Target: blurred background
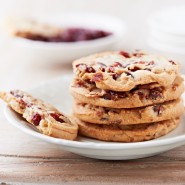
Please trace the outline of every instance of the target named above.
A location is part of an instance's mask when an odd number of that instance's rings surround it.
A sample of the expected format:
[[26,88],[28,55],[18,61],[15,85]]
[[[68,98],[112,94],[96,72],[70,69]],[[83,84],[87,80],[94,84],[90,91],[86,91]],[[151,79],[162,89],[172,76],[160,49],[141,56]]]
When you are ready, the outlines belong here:
[[[162,52],[167,53],[162,50],[158,51],[149,44],[148,45],[149,29],[148,20],[149,16],[158,11],[168,7],[174,7],[178,6],[181,7],[185,6],[185,0],[25,0],[0,0],[0,20],[2,20],[8,16],[16,16],[27,17],[32,16],[47,19],[60,14],[72,12],[88,12],[106,14],[120,18],[126,26],[126,31],[117,48],[129,50],[138,49],[154,52]],[[35,86],[42,82],[58,76],[71,71],[71,61],[67,64],[63,62],[59,63],[53,62],[53,65],[43,65],[43,60],[39,66],[40,61],[35,58],[36,62],[23,52],[25,51],[19,49],[8,40],[1,36],[0,41],[0,65],[1,63],[0,72],[0,89],[20,88],[27,89]],[[180,54],[175,52],[175,57],[182,59],[184,58],[184,53],[180,52]],[[175,19],[174,21],[169,16],[170,27],[173,27]],[[182,23],[184,26],[184,21],[178,24],[177,26]],[[170,52],[169,56],[174,54]]]

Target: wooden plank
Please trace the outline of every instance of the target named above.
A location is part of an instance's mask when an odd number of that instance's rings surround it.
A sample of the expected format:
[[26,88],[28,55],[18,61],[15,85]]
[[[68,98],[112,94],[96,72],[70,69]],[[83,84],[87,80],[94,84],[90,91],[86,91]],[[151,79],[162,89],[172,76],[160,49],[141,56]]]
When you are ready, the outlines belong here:
[[167,158],[163,157],[163,160],[157,160],[161,157],[158,156],[140,160],[126,161],[105,161],[89,159],[85,158],[79,159],[40,159],[34,158],[8,157],[0,157],[0,177],[1,181],[6,182],[10,181],[14,182],[45,183],[77,182],[92,182],[96,183],[107,182],[114,184],[124,182],[128,184],[143,184],[147,183],[152,184],[180,184],[180,182],[185,182],[185,161],[176,159]]

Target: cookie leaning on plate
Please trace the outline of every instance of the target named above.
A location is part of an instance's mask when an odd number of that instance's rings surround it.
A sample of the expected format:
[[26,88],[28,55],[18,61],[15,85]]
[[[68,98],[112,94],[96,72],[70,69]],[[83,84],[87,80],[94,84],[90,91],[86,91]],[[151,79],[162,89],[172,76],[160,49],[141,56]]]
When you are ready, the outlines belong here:
[[74,105],[74,115],[81,120],[87,122],[97,124],[115,125],[116,124],[121,125],[140,124],[156,122],[172,119],[178,117],[180,117],[184,112],[184,105],[182,100],[180,99],[176,99],[178,100],[175,100],[159,104],[156,104],[145,107],[135,108],[129,109],[125,109],[107,108],[98,106],[94,106],[90,104],[85,104],[76,102]]
[[155,82],[165,87],[171,85],[175,79],[178,73],[179,69],[179,65],[175,62],[164,57],[160,56],[141,53],[138,52],[134,53],[128,53],[121,51],[123,52],[106,52],[97,54],[82,58],[73,62],[73,67],[76,78],[79,78],[83,80],[95,82],[97,88],[102,89],[107,89],[115,91],[129,91],[134,88],[138,85],[153,83]]
[[0,98],[1,98],[15,111],[23,116],[26,120],[37,128],[42,133],[49,136],[65,139],[70,140],[74,140],[77,136],[78,129],[78,125],[70,121],[70,119],[60,112],[57,109],[41,100],[33,97],[29,94],[25,92],[18,90],[13,90],[9,92],[1,92],[0,94]]
[[80,135],[105,141],[124,142],[134,142],[147,141],[153,139],[158,138],[166,134],[175,129],[178,125],[180,121],[179,117],[174,119],[159,122],[146,124],[136,125],[121,126],[119,125],[100,125],[84,122],[78,119],[75,121],[78,123],[79,127],[79,133]]
[[184,91],[184,86],[183,79],[181,76],[177,76],[172,84],[173,85],[167,86],[169,87],[164,87],[156,83],[147,84],[143,85],[139,85],[130,91],[124,92],[117,92],[115,91],[98,89],[95,84],[91,82],[91,83],[86,82],[80,79],[74,79],[71,85],[70,90],[73,97],[79,102],[86,103],[98,106],[113,108],[130,108],[141,107],[154,104],[172,100],[179,98]]

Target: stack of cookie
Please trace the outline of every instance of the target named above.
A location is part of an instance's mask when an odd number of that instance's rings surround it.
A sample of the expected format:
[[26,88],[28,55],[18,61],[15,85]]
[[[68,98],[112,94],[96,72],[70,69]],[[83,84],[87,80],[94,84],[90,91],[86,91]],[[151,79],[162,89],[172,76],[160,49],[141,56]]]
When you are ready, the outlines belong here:
[[89,56],[75,61],[73,65],[75,76],[71,85],[71,93],[74,98],[74,114],[77,119],[79,127],[79,133],[84,136],[101,140],[120,142],[136,142],[150,140],[165,135],[176,128],[184,111],[184,107],[181,98],[184,88],[183,80],[179,73],[179,65],[175,62],[166,58],[159,56],[147,54],[140,52],[130,53],[121,51],[119,52],[106,52]]

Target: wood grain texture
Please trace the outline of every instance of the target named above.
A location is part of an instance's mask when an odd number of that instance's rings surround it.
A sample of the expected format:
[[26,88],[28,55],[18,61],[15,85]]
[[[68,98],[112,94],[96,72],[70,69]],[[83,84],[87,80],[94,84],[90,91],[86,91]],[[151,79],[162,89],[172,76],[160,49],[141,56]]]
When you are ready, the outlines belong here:
[[127,161],[104,161],[81,158],[69,154],[67,157],[63,156],[56,158],[51,158],[45,159],[41,157],[40,158],[10,157],[0,157],[0,163],[1,169],[0,176],[3,181],[39,183],[58,183],[67,182],[71,183],[80,182],[92,182],[95,184],[108,182],[114,184],[119,183],[146,184],[179,184],[185,181],[185,164],[184,159],[180,158],[174,158],[168,157],[168,155],[153,157],[141,160]]

